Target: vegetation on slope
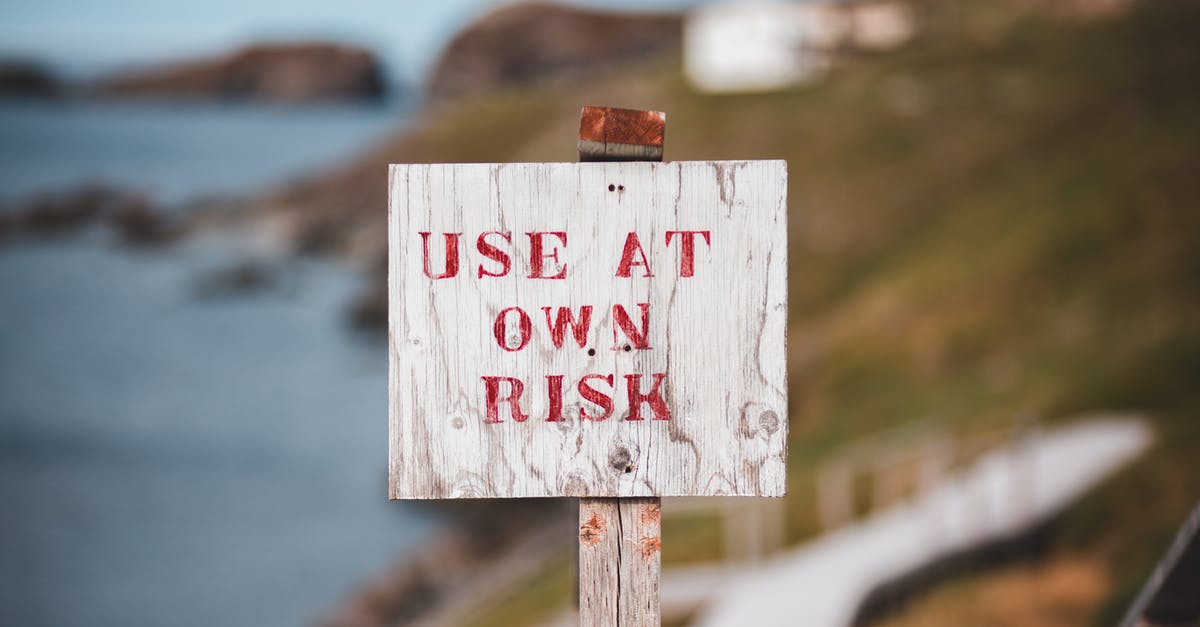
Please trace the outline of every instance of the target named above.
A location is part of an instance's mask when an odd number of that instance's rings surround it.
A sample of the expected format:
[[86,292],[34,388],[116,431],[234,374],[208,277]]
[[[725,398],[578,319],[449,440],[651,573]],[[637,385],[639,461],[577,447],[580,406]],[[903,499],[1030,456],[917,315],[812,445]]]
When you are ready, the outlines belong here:
[[[506,93],[432,112],[421,127],[374,153],[363,164],[281,195],[278,205],[300,217],[301,232],[335,234],[335,247],[383,231],[385,162],[573,160],[579,106],[597,103],[668,111],[667,159],[783,158],[789,162],[791,290],[790,368],[792,397],[788,539],[794,543],[814,534],[813,470],[823,454],[856,438],[926,417],[962,434],[1003,428],[1022,415],[1053,422],[1086,412],[1127,409],[1150,412],[1159,437],[1153,451],[1053,524],[1042,557],[1051,567],[1019,569],[1010,577],[1060,577],[1059,563],[1098,569],[1073,616],[1111,624],[1125,608],[1200,492],[1196,460],[1200,452],[1200,206],[1200,10],[1189,2],[1138,3],[1128,14],[1091,23],[1015,10],[1003,3],[928,12],[924,35],[900,54],[854,59],[820,84],[768,95],[714,96],[693,93],[670,66],[567,91],[548,88]],[[663,551],[669,564],[717,557],[721,535],[712,524],[668,520]],[[939,607],[916,605],[916,625],[938,621]],[[986,577],[960,584],[988,599]]]

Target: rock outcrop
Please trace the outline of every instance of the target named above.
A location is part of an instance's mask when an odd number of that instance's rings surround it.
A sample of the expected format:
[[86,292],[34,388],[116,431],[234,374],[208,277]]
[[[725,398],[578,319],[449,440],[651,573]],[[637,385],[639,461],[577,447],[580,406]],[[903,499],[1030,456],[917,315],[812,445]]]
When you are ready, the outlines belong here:
[[92,95],[103,98],[187,100],[260,101],[279,103],[298,103],[367,100],[377,100],[386,93],[384,73],[377,58],[367,50],[328,43],[254,45],[223,57],[185,62],[155,69],[125,72],[102,79],[93,86]]
[[0,60],[0,98],[34,99],[53,98],[61,95],[61,86],[56,78],[44,67],[36,62],[12,59]]
[[38,195],[19,205],[0,214],[0,243],[9,235],[23,234],[38,235],[55,235],[91,225],[107,225],[118,235],[123,243],[134,245],[158,245],[170,243],[182,235],[181,226],[164,211],[136,192],[98,184],[89,184],[59,192]]
[[499,8],[485,15],[456,36],[444,51],[431,78],[429,92],[432,99],[460,98],[501,87],[528,84],[543,81],[585,77],[599,71],[668,54],[678,56],[682,38],[682,19],[681,15],[601,12],[546,3],[522,3]]

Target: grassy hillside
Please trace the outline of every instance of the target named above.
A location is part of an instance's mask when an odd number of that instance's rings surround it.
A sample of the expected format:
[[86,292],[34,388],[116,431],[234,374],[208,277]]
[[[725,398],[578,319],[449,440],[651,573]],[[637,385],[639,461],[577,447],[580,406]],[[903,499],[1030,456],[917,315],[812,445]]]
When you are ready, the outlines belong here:
[[[580,105],[602,104],[666,110],[668,159],[786,158],[789,163],[791,224],[791,431],[788,539],[795,542],[815,533],[812,474],[816,461],[833,447],[893,426],[929,417],[959,433],[993,430],[1026,415],[1051,422],[1094,410],[1130,409],[1151,412],[1159,436],[1152,453],[1056,521],[1039,565],[970,577],[906,610],[907,625],[963,621],[944,609],[956,599],[1001,599],[997,585],[1017,590],[1052,590],[1037,583],[1086,569],[1090,594],[1059,614],[1060,624],[1111,623],[1124,609],[1200,491],[1200,136],[1200,12],[1193,3],[1152,3],[1110,20],[1085,22],[1015,11],[999,3],[930,12],[921,38],[901,53],[856,59],[821,84],[774,94],[718,97],[695,94],[670,67],[607,79],[572,91],[547,88],[500,95],[433,111],[419,130],[384,146],[361,165],[281,195],[281,206],[302,207],[310,233],[334,234],[333,243],[370,241],[384,219],[383,162],[572,160]],[[711,523],[667,520],[664,549],[669,564],[718,555],[721,534]],[[498,610],[515,624],[565,593],[568,586],[538,585],[551,593]],[[1028,617],[971,602],[972,623],[1027,624]]]

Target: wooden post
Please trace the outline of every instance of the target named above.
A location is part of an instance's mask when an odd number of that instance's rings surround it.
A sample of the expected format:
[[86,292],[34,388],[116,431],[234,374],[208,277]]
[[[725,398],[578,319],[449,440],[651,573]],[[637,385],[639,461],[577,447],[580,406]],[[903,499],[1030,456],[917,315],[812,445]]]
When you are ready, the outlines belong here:
[[659,582],[661,569],[660,546],[660,498],[580,498],[580,535],[579,564],[581,625],[634,627],[660,624]]
[[583,111],[579,140],[581,160],[620,163],[391,164],[389,174],[389,496],[406,499],[581,497],[580,600],[585,626],[659,625],[660,496],[782,496],[786,489],[787,399],[785,337],[787,315],[786,164],[781,161],[716,161],[661,163],[665,117],[662,113],[588,107]]
[[[581,625],[630,627],[661,624],[659,589],[661,570],[661,498],[581,498],[579,524],[579,605]],[[578,151],[580,161],[662,161],[666,114],[661,112],[586,106],[582,109]]]

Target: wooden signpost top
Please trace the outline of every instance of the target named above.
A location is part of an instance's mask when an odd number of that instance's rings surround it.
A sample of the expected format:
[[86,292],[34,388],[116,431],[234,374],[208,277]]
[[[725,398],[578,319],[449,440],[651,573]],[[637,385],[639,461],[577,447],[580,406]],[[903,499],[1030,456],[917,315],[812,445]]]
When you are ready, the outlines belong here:
[[622,109],[607,107],[583,107],[579,136],[579,149],[580,161],[662,161],[665,132],[665,116],[664,112]]

